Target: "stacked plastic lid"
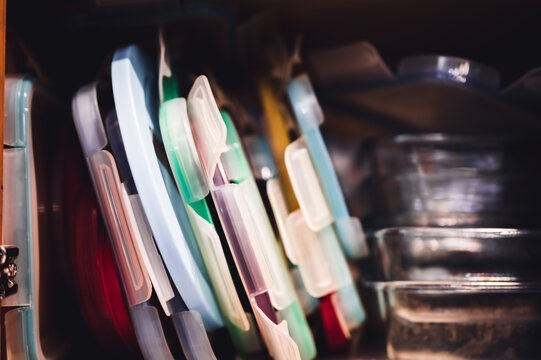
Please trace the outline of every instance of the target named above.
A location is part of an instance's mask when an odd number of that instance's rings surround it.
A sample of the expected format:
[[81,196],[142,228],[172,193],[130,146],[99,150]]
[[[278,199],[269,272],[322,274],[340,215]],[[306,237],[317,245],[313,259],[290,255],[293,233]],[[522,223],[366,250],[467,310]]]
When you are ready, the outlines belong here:
[[[306,76],[292,81],[290,85],[291,103],[297,114],[299,137],[285,144],[279,161],[286,172],[279,172],[265,139],[261,136],[241,138],[235,129],[240,116],[222,103],[224,94],[214,88],[205,76],[197,77],[188,93],[182,94],[179,89],[188,88],[170,62],[167,48],[160,35],[160,57],[158,62],[152,61],[142,48],[133,45],[117,50],[110,65],[110,75],[81,88],[73,98],[72,108],[75,125],[87,164],[110,243],[140,350],[146,359],[176,358],[177,340],[188,359],[216,358],[232,345],[239,354],[254,354],[266,348],[275,359],[311,359],[317,357],[316,343],[305,314],[319,307],[329,349],[345,350],[351,333],[361,327],[365,316],[346,257],[357,259],[368,253],[360,220],[350,216],[319,129],[322,113]],[[290,178],[293,190],[282,187]],[[168,335],[173,327],[178,339]]]

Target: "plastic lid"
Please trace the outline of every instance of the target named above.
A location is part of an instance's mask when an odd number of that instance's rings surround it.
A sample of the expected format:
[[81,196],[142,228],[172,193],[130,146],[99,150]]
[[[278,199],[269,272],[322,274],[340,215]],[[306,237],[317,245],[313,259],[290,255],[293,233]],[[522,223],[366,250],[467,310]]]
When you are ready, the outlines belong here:
[[255,234],[251,238],[252,241],[258,241],[260,248],[264,251],[260,254],[255,253],[259,258],[259,262],[265,262],[269,265],[269,270],[267,283],[270,287],[270,295],[273,306],[277,309],[280,310],[290,305],[295,299],[294,290],[289,277],[283,256],[279,248],[259,190],[251,173],[250,168],[236,129],[231,119],[226,112],[222,112],[223,118],[227,128],[227,150],[222,157],[222,162],[229,179],[235,181],[239,181],[247,205],[254,225]]
[[299,125],[302,131],[304,132],[314,128],[318,128],[323,123],[324,117],[323,113],[315,94],[308,76],[305,73],[296,77],[289,82],[287,86],[287,90]]
[[197,230],[198,239],[208,270],[218,301],[223,309],[224,317],[228,318],[230,322],[243,331],[247,331],[251,328],[235,288],[221,244],[220,239],[213,225],[208,222],[193,210],[190,206],[188,210],[191,217],[194,220]]
[[[166,101],[160,108],[160,126],[169,161],[178,186],[184,199],[189,205],[202,200],[208,193],[208,187],[193,139],[187,114],[186,101],[182,98]],[[241,331],[248,331],[250,326],[235,288],[222,247],[219,237],[213,224],[205,219],[190,205],[187,209],[195,231],[198,243],[214,289],[216,296],[224,317]],[[208,209],[204,200],[201,204],[208,214]]]
[[268,265],[268,273],[269,279],[266,284],[269,284],[270,296],[273,305],[278,311],[288,306],[296,300],[292,283],[288,273],[284,259],[279,248],[258,189],[252,176],[239,185],[242,194],[245,200],[246,206],[243,208],[245,213],[249,213],[253,223],[254,231],[250,241],[259,242],[262,253],[256,255],[261,263],[266,262]]
[[31,103],[33,94],[32,87],[32,80],[21,77],[13,77],[9,76],[5,78],[4,100],[4,140],[4,144],[13,147],[22,147],[27,145],[27,124],[30,120],[30,106],[27,105]]
[[163,103],[160,108],[160,127],[162,134],[170,165],[177,181],[180,191],[187,203],[191,203],[205,198],[209,192],[208,185],[192,134],[188,117],[186,100],[183,98],[177,98]]
[[207,78],[203,74],[196,79],[188,97],[188,111],[195,141],[199,152],[200,158],[210,183],[213,179],[215,170],[221,155],[226,149],[226,145],[227,129],[214,98]]
[[285,157],[286,165],[291,182],[308,227],[314,231],[319,231],[333,222],[333,217],[322,189],[319,182],[319,178],[312,163],[306,142],[305,137],[301,137],[287,147],[285,153]]
[[206,333],[201,316],[197,311],[184,311],[182,312],[176,313],[172,316],[176,331],[185,355],[188,360],[215,360],[216,358]]
[[130,312],[140,349],[144,358],[147,359],[175,359],[171,353],[161,325],[159,314],[156,308],[145,303],[130,308]]
[[283,321],[278,324],[269,319],[261,309],[254,304],[254,300],[252,300],[252,305],[254,309],[254,313],[260,329],[263,338],[272,357],[277,360],[300,360],[300,353],[297,345],[291,337],[289,333],[286,321]]
[[262,293],[268,291],[268,276],[269,272],[266,260],[260,260],[264,253],[257,242],[250,239],[255,233],[253,222],[247,209],[247,205],[240,186],[236,184],[226,184],[216,189],[212,193],[221,222],[235,260],[238,269],[249,297],[253,297]]
[[456,83],[466,85],[486,91],[498,91],[500,79],[498,71],[493,68],[467,59],[455,57],[434,55],[423,55],[404,58],[400,63],[398,67],[397,74],[400,79],[421,80],[428,80],[432,79]]
[[124,148],[115,109],[112,109],[109,113],[106,120],[106,128],[110,143],[118,167],[119,173],[125,180],[122,184],[122,188],[123,198],[128,218],[134,229],[134,235],[135,241],[142,257],[142,261],[155,290],[159,300],[165,313],[169,316],[171,312],[166,303],[175,296],[162,260],[158,252],[145,214],[132,177],[131,172]]
[[141,250],[141,256],[157,296],[164,312],[168,317],[172,314],[167,304],[175,295],[161,257],[156,247],[151,230],[145,215],[139,195],[136,194],[128,195],[125,187],[123,183],[123,194],[126,200],[131,205],[127,207],[129,216],[132,223],[137,224],[139,231],[135,238],[139,249]]
[[10,210],[3,213],[2,244],[6,246],[14,246],[19,248],[19,255],[16,262],[18,271],[15,279],[18,286],[17,292],[3,299],[1,303],[2,307],[21,306],[30,306],[31,302],[31,280],[32,264],[28,255],[31,251],[32,247],[31,242],[32,241],[30,225],[29,202],[27,190],[30,179],[27,173],[26,154],[27,150],[23,148],[3,149],[3,209]]
[[309,229],[300,210],[296,210],[287,217],[287,225],[292,238],[293,238],[292,247],[294,250],[296,262],[295,263],[298,267],[305,286],[308,293],[314,297],[319,298],[337,290],[337,285],[331,270],[330,260],[333,258],[332,254],[325,253],[322,247],[317,233]]
[[158,110],[155,78],[157,70],[138,46],[129,46],[115,52],[111,70],[113,93],[124,146],[142,204],[164,262],[176,286],[188,308],[199,311],[209,329],[220,328],[223,324],[213,293],[210,287],[194,259],[179,223],[163,177],[153,144],[152,131],[157,123]]
[[97,83],[92,83],[85,86],[78,91],[73,98],[72,105],[73,119],[84,154],[87,158],[98,151],[104,148],[108,142],[104,126],[102,121],[97,98]]
[[252,135],[244,138],[244,143],[253,174],[256,179],[268,180],[279,175],[268,143],[264,137],[256,135]]
[[109,152],[103,150],[94,154],[88,159],[89,169],[92,175],[98,200],[101,206],[102,214],[109,233],[120,273],[126,293],[129,306],[133,306],[146,301],[150,298],[152,291],[151,284],[143,264],[140,252],[135,239],[137,229],[134,228],[129,216],[118,173],[113,157]]
[[294,264],[298,263],[295,250],[295,245],[293,241],[293,238],[289,233],[286,221],[289,214],[284,193],[279,179],[275,178],[267,181],[266,186],[267,195],[272,209],[275,221],[279,231],[286,254],[290,261]]
[[222,155],[221,158],[223,166],[229,180],[235,182],[240,182],[248,178],[253,176],[251,170],[251,169],[245,154],[237,131],[233,122],[229,114],[225,111],[221,111],[222,117],[227,129],[226,145],[226,149]]

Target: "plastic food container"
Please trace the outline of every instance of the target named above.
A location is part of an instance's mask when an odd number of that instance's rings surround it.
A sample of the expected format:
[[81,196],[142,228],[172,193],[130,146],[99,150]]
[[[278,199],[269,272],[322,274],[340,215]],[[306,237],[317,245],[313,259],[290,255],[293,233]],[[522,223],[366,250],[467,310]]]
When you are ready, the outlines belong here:
[[541,348],[537,343],[541,333],[541,285],[536,283],[500,282],[488,281],[456,282],[396,282],[378,283],[383,294],[387,315],[386,321],[387,327],[387,355],[392,359],[535,359],[541,358]]
[[540,219],[534,213],[541,199],[541,190],[538,185],[541,179],[541,168],[535,159],[540,150],[532,139],[512,139],[500,137],[453,136],[438,134],[421,135],[403,135],[371,142],[364,147],[362,163],[368,173],[360,187],[360,199],[369,204],[367,226],[372,229],[396,226],[440,226],[531,227],[539,225]]
[[475,88],[482,91],[493,92],[497,91],[499,87],[499,74],[497,70],[488,66],[464,58],[436,55],[422,55],[404,58],[400,63],[398,67],[397,76],[400,80],[419,81],[425,81],[436,80],[459,84]]
[[448,280],[454,278],[487,278],[506,280],[535,280],[541,273],[541,231],[512,229],[482,228],[436,228],[405,227],[386,229],[376,232],[374,236],[381,277],[386,280]]

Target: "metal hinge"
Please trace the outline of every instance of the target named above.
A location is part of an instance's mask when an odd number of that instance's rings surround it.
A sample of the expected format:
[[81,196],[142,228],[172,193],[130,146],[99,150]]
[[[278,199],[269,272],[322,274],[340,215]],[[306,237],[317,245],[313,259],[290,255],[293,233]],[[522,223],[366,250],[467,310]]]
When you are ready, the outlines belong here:
[[17,285],[15,279],[17,272],[17,266],[15,260],[19,254],[19,250],[17,247],[7,246],[0,246],[0,300],[17,292]]

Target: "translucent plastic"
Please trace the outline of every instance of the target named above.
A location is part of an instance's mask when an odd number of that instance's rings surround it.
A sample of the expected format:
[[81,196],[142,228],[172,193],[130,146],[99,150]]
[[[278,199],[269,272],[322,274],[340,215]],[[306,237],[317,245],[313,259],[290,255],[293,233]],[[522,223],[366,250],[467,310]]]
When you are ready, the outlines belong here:
[[35,359],[44,358],[42,354],[38,354],[37,346],[35,338],[29,337],[27,331],[33,327],[32,310],[27,307],[21,307],[23,308],[12,309],[5,314],[5,342],[6,359]]
[[[20,356],[34,358],[43,358],[39,328],[39,243],[37,189],[32,139],[31,115],[31,107],[34,90],[32,81],[24,78],[10,78],[9,85],[6,89],[5,100],[6,111],[4,121],[5,126],[19,129],[11,139],[11,146],[21,146],[14,149],[4,149],[4,156],[6,160],[4,171],[4,195],[18,212],[12,215],[21,215],[19,219],[10,219],[10,212],[6,211],[4,215],[3,224],[7,221],[12,220],[14,228],[10,228],[11,224],[3,231],[3,244],[17,246],[19,250],[19,255],[16,262],[19,268],[16,280],[18,287],[17,293],[2,300],[2,307],[13,306],[23,306],[7,312],[4,324],[6,339],[13,341],[13,345],[7,345],[7,353],[13,352],[15,356]],[[15,334],[12,339],[9,334]]]
[[187,116],[187,107],[185,98],[178,98],[162,103],[160,110],[160,127],[164,124],[162,131],[162,136],[167,151],[173,156],[169,156],[171,167],[174,173],[178,178],[180,190],[183,195],[186,202],[190,203],[202,199],[208,195],[209,191],[204,171],[197,152]]
[[4,212],[3,219],[3,239],[2,243],[6,246],[16,246],[19,250],[19,255],[16,261],[18,270],[15,280],[18,285],[18,291],[2,300],[2,307],[21,306],[30,306],[30,300],[31,278],[30,274],[32,267],[29,262],[28,253],[31,249],[29,242],[30,235],[28,225],[29,218],[27,204],[27,185],[29,181],[26,166],[26,154],[27,150],[23,148],[3,149],[4,164],[3,189],[3,208],[10,210]]
[[188,204],[188,212],[196,233],[197,240],[211,280],[216,296],[224,317],[232,324],[238,328],[234,333],[241,331],[247,331],[251,328],[241,304],[232,279],[219,237],[213,224],[206,219],[193,208],[195,207],[206,216],[211,215],[203,199],[208,193],[208,187],[193,138],[187,114],[186,101],[182,97],[164,102],[160,110],[160,127],[169,161],[178,186],[183,198]]
[[[237,167],[228,166],[219,161],[222,154],[227,150],[226,143],[227,134],[217,143],[209,143],[208,139],[214,136],[213,131],[221,125],[225,127],[225,123],[217,109],[208,81],[203,76],[198,78],[188,98],[188,110],[197,147],[207,174],[207,179],[225,233],[246,290],[250,298],[257,322],[269,351],[274,358],[300,359],[298,346],[288,334],[287,323],[283,322],[279,325],[270,319],[275,318],[272,307],[268,299],[269,290],[273,284],[268,282],[274,278],[268,278],[270,272],[266,264],[266,254],[262,251],[260,241],[256,236],[262,229],[256,229],[256,224],[262,224],[252,217],[252,211],[259,211],[258,204],[253,203],[254,194],[259,196],[255,182],[251,177],[252,184],[245,182],[240,184],[229,184],[228,174],[234,176],[245,173],[244,164]],[[233,148],[232,156],[224,158],[230,161],[243,160],[246,164],[246,159],[236,159],[242,153]],[[280,295],[282,290],[277,290],[274,295]],[[201,94],[207,94],[204,101]],[[210,145],[214,149],[204,149]],[[212,112],[212,119],[207,115]],[[218,156],[207,156],[214,153]],[[210,103],[205,106],[205,101]],[[196,94],[201,95],[196,98]],[[252,186],[256,188],[254,192]],[[247,203],[252,200],[252,204]]]
[[136,236],[136,240],[139,248],[145,250],[140,252],[157,296],[164,311],[167,316],[171,316],[171,311],[167,305],[167,302],[172,299],[175,295],[171,285],[164,265],[155,243],[139,197],[138,194],[128,195],[123,185],[124,195],[128,200],[131,206],[130,217],[133,216],[134,223],[138,225],[140,236]]
[[466,59],[454,57],[434,55],[411,56],[403,59],[398,66],[397,75],[399,79],[416,80],[429,80],[434,79],[462,84],[493,92],[497,91],[499,87],[499,74],[497,70],[488,66]]
[[187,359],[200,360],[214,360],[217,358],[214,354],[208,338],[205,329],[202,319],[199,313],[194,311],[184,311],[173,314],[173,322],[179,339]]
[[307,224],[312,231],[319,231],[333,222],[333,217],[322,189],[307,148],[306,141],[302,136],[286,148],[285,155],[285,159],[290,179],[302,212]]
[[114,240],[112,244],[118,262],[118,266],[125,290],[128,303],[130,307],[146,301],[150,298],[152,291],[151,283],[143,263],[139,248],[135,239],[135,230],[130,220],[114,159],[109,152],[102,150],[88,158],[89,169],[92,175],[98,200],[101,204],[102,214],[108,227],[110,236]]
[[266,140],[260,136],[248,136],[243,139],[247,154],[249,154],[250,164],[253,174],[256,179],[269,180],[279,175],[269,146]]
[[[4,124],[4,138],[3,140],[5,145],[16,147],[24,147],[27,143],[27,137],[26,124],[28,121],[28,109],[23,106],[26,100],[21,102],[21,98],[26,95],[30,96],[30,93],[26,93],[27,89],[27,85],[20,78],[12,77],[6,77],[4,85],[5,89],[4,90],[5,98],[3,99],[4,103]],[[31,101],[28,98],[28,103]]]
[[289,214],[284,193],[279,179],[275,178],[267,181],[266,186],[267,194],[282,241],[286,255],[293,264],[298,264],[296,253],[294,237],[290,233],[286,222]]
[[341,243],[348,257],[357,258],[367,255],[367,247],[363,230],[358,233],[360,222],[343,220],[350,217],[341,188],[327,149],[318,126],[322,123],[323,115],[316,98],[308,77],[304,74],[295,78],[288,83],[287,90],[301,131],[304,136],[309,154],[335,221],[335,225]]
[[287,87],[293,108],[302,131],[304,132],[318,128],[324,122],[324,116],[309,79],[306,74],[302,74],[291,80]]
[[123,191],[115,161],[111,154],[107,150],[102,150],[108,143],[97,100],[97,83],[92,83],[80,89],[74,97],[72,103],[73,117],[82,148],[85,154],[99,204],[113,247],[129,306],[133,306],[146,301],[151,297],[152,288],[148,274],[142,260],[141,252],[135,238],[140,235],[137,226],[129,216],[129,203],[124,196]]
[[249,296],[252,297],[268,291],[268,287],[265,275],[268,276],[269,272],[265,271],[266,267],[266,261],[259,262],[258,254],[260,258],[264,252],[259,246],[257,241],[252,242],[249,237],[256,233],[249,213],[245,211],[247,207],[245,200],[240,188],[238,184],[227,184],[213,191],[213,196],[219,215],[236,263]]
[[188,95],[188,113],[190,116],[191,125],[194,131],[193,135],[197,144],[200,157],[207,175],[207,179],[212,179],[221,154],[225,151],[226,144],[227,130],[213,96],[210,87],[208,80],[205,76],[199,76],[195,81]]
[[75,124],[80,142],[84,153],[87,158],[98,151],[104,148],[108,142],[106,133],[102,121],[98,104],[97,95],[97,83],[92,83],[85,86],[78,91],[74,97],[72,104],[72,110]]
[[193,256],[183,231],[194,233],[191,228],[181,229],[176,212],[185,213],[181,203],[172,204],[170,197],[174,183],[170,185],[166,184],[167,170],[163,173],[153,145],[152,131],[158,132],[158,111],[157,96],[156,69],[139,47],[129,46],[115,52],[111,70],[113,93],[122,137],[128,160],[142,204],[164,262],[179,292],[189,309],[199,311],[208,330],[213,330],[222,327],[223,323],[216,301],[208,283]]
[[285,360],[300,359],[300,353],[297,345],[290,336],[288,330],[287,321],[282,321],[279,325],[273,322],[261,311],[259,307],[254,306],[256,320],[258,323],[265,341],[269,350],[270,354],[274,359],[281,360]]
[[337,290],[337,284],[334,278],[329,265],[330,261],[329,256],[331,255],[324,252],[317,233],[309,229],[300,210],[296,210],[287,217],[287,226],[294,239],[293,246],[296,262],[294,262],[298,267],[307,291],[312,296],[318,298]]
[[137,338],[142,354],[145,359],[161,359],[165,360],[174,358],[170,351],[162,328],[158,311],[153,306],[143,303],[130,308],[130,312],[136,333]]

